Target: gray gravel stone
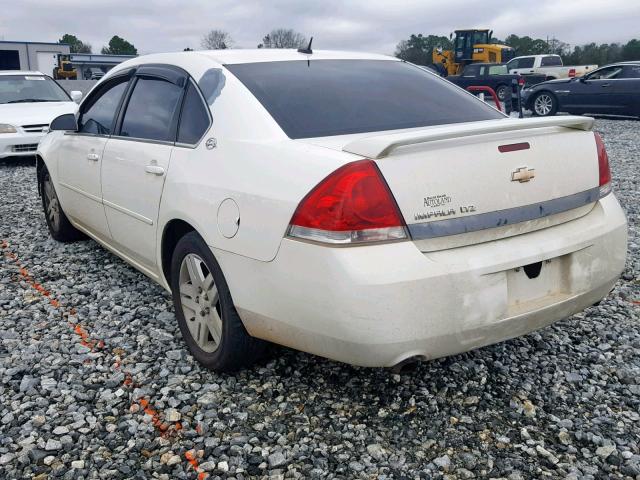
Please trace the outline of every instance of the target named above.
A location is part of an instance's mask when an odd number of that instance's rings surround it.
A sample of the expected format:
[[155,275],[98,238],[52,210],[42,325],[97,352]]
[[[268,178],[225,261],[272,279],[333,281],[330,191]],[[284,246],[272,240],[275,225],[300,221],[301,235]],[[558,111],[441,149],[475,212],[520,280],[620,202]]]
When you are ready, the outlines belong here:
[[[638,121],[597,119],[595,128],[602,133],[612,166],[614,189],[629,219],[628,255],[625,270],[609,296],[600,304],[530,335],[448,358],[422,363],[402,373],[348,366],[284,348],[254,367],[232,375],[218,375],[201,367],[186,350],[175,319],[171,299],[165,291],[90,240],[67,244],[55,242],[48,235],[37,193],[33,162],[0,159],[0,241],[6,241],[34,279],[65,305],[77,309],[72,322],[79,322],[90,338],[104,342],[103,348],[87,348],[64,316],[27,283],[14,263],[0,253],[0,478],[98,479],[145,478],[192,480],[198,475],[185,459],[184,452],[195,451],[200,468],[213,479],[282,478],[498,478],[516,480],[533,478],[634,479],[640,474],[640,314],[640,139]],[[181,422],[180,434],[162,436],[138,401],[146,398],[163,423]]]
[[62,444],[59,440],[53,439],[49,439],[46,443],[45,450],[50,451],[58,450],[62,449]]

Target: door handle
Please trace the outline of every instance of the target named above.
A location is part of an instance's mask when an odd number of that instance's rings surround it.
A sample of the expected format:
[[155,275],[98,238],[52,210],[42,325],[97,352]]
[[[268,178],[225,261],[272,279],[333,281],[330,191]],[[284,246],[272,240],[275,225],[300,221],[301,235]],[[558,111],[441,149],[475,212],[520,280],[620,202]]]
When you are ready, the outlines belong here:
[[604,88],[608,87],[611,85],[608,83],[604,84],[602,84],[601,87]]
[[87,159],[93,161],[97,161],[101,158],[100,157],[97,153],[88,153],[87,155]]
[[160,176],[165,174],[165,170],[163,167],[156,165],[151,164],[153,165],[147,165],[144,170],[148,173]]

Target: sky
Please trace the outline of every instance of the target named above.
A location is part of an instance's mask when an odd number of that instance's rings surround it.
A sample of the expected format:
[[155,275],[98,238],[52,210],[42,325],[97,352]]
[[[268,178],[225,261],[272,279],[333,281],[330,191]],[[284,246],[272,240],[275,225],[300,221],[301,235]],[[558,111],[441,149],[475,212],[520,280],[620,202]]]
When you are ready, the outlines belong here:
[[415,33],[447,35],[455,29],[470,28],[491,28],[499,39],[512,33],[546,39],[553,37],[570,44],[626,42],[632,38],[640,38],[640,0],[447,0],[443,1],[423,0],[330,0],[314,1],[292,0],[59,0],[0,0],[0,40],[41,41],[55,42],[65,33],[74,34],[98,52],[113,35],[119,35],[134,44],[140,53],[179,51],[187,47],[199,49],[202,36],[212,28],[229,31],[236,47],[255,48],[265,34],[275,28],[292,28],[308,37],[314,36],[314,48],[368,51],[392,55],[397,43]]

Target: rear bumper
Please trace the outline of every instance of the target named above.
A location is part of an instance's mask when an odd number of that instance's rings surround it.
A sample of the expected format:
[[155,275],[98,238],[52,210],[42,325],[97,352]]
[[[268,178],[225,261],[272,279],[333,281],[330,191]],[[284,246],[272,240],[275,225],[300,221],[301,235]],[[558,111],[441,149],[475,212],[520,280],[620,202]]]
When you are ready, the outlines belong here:
[[12,134],[0,134],[0,158],[19,156],[35,156],[39,142],[46,133],[25,133],[19,132]]
[[[410,357],[434,358],[462,352],[527,333],[577,312],[605,297],[623,269],[626,255],[626,219],[615,197],[610,195],[598,202],[589,214],[561,225],[497,241],[424,254],[411,242],[349,248],[328,248],[288,239],[283,240],[279,253],[272,262],[261,262],[216,250],[215,254],[225,274],[237,308],[250,335],[344,362],[366,366],[393,366]],[[544,261],[539,278],[527,279],[521,266]]]

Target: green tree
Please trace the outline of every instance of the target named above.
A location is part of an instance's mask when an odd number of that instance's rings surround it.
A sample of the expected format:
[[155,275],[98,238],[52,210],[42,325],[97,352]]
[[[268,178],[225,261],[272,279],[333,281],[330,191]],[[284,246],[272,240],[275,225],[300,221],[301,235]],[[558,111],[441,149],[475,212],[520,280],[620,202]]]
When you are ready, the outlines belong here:
[[134,45],[119,36],[115,35],[109,40],[108,46],[104,46],[101,51],[102,54],[123,55],[137,55],[137,50]]
[[91,53],[92,49],[91,45],[83,42],[74,35],[66,33],[62,37],[57,43],[64,44],[69,44],[71,53]]
[[621,59],[626,61],[635,60],[640,60],[640,40],[636,39],[632,39],[626,44],[621,48]]
[[452,44],[448,37],[432,35],[424,36],[421,34],[412,34],[408,40],[404,40],[398,43],[396,47],[395,56],[403,60],[419,65],[431,65],[433,61],[432,49],[441,47],[444,51],[452,48]]
[[543,54],[550,53],[552,49],[546,41],[542,39],[534,39],[528,36],[519,37],[518,35],[512,34],[505,38],[505,44],[514,48],[517,56]]

